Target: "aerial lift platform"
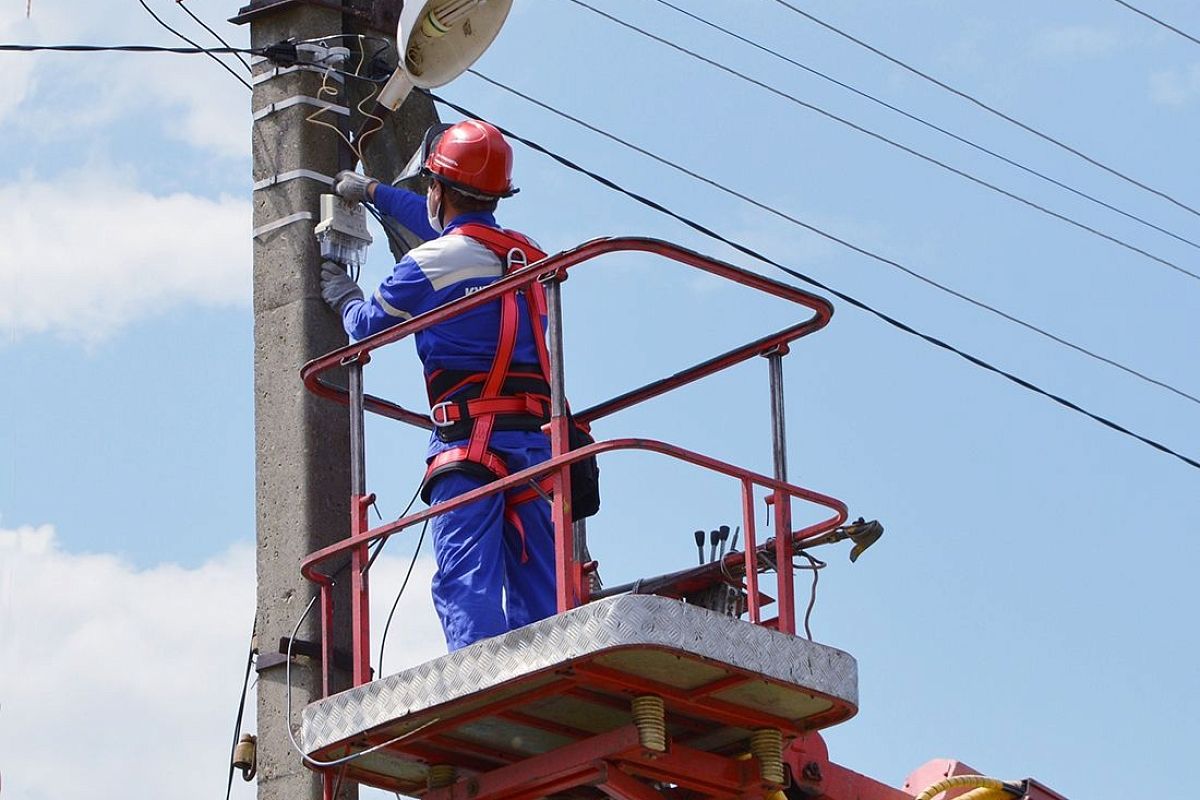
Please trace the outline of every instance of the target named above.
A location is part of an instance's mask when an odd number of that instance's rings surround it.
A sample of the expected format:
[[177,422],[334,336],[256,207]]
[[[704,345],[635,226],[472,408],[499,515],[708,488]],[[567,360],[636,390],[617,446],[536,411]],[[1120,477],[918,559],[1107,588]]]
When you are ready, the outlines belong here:
[[[597,239],[522,268],[475,293],[313,361],[301,373],[308,390],[350,406],[352,469],[351,533],[346,539],[309,556],[301,571],[319,586],[325,696],[303,709],[300,744],[306,763],[324,773],[327,800],[342,779],[432,800],[482,800],[548,797],[691,798],[829,797],[838,800],[909,800],[920,791],[895,789],[831,763],[817,731],[851,718],[857,711],[857,667],[852,655],[796,635],[793,559],[801,549],[850,537],[861,551],[882,532],[875,523],[852,523],[843,502],[787,482],[782,362],[791,343],[827,325],[834,309],[825,299],[664,241],[642,238]],[[511,292],[545,292],[550,359],[552,459],[431,508],[370,529],[366,513],[375,497],[366,491],[364,415],[369,412],[428,429],[431,417],[363,392],[363,370],[372,352]],[[555,532],[558,615],[376,680],[371,672],[368,610],[370,547],[445,511],[488,494],[548,484]],[[564,394],[562,286],[570,270],[617,251],[652,253],[806,308],[803,321],[570,416]],[[689,569],[601,591],[587,548],[585,524],[571,521],[571,464],[618,450],[638,450],[681,461],[728,478],[741,497],[743,548]],[[585,425],[761,355],[768,363],[775,474],[763,475],[669,443],[643,438],[612,439],[568,449],[570,419]],[[349,559],[353,688],[330,696],[334,569]],[[932,762],[909,779],[971,787],[973,800],[1025,796],[1039,800],[1058,796],[1030,782],[1011,784],[958,774],[969,770],[954,762]],[[821,521],[793,530],[793,502],[823,509]],[[755,507],[764,500],[773,512],[772,536],[759,536]],[[323,376],[345,369],[346,389]],[[761,585],[773,573],[769,596]]]

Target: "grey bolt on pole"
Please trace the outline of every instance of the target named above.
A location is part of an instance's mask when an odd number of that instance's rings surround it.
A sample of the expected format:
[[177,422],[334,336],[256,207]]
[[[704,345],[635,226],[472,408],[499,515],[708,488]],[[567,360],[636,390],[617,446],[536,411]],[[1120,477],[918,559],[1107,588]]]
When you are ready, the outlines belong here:
[[[257,564],[258,583],[256,640],[260,650],[257,694],[258,796],[261,800],[319,800],[322,790],[320,775],[306,768],[288,740],[283,657],[277,652],[280,640],[288,635],[316,589],[300,576],[299,563],[306,555],[347,535],[350,528],[351,450],[347,408],[313,396],[303,388],[298,372],[303,364],[348,342],[338,318],[320,298],[320,258],[312,227],[319,219],[319,196],[331,189],[321,176],[332,176],[348,163],[344,150],[333,130],[305,122],[316,109],[303,98],[318,98],[323,74],[308,70],[276,71],[270,61],[254,60],[253,199],[254,254],[253,277]],[[308,39],[349,32],[393,38],[401,2],[348,0],[340,7],[330,0],[254,0],[231,21],[249,25],[252,47],[265,47],[289,38]],[[427,98],[414,94],[367,146],[365,171],[388,181],[399,172],[436,116]],[[299,657],[292,666],[294,724],[303,706],[321,695],[320,663]],[[349,602],[338,596],[335,648],[350,651]],[[342,95],[333,102],[352,111],[371,85],[347,78]],[[321,634],[315,608],[297,635],[316,644]],[[359,130],[362,120],[356,111],[353,116],[325,115],[347,130]],[[348,686],[349,671],[334,672],[334,690]],[[356,785],[346,780],[339,796],[354,797]]]

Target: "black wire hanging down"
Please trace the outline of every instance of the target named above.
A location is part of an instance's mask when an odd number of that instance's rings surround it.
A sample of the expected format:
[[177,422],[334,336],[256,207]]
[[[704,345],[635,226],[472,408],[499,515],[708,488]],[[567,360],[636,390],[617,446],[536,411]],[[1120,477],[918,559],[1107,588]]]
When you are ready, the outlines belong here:
[[[976,366],[1001,376],[1021,387],[1053,401],[1059,405],[1175,458],[1200,470],[1200,462],[1154,440],[1137,433],[1105,417],[1085,409],[1072,401],[1050,392],[1020,377],[929,334],[924,333],[897,319],[849,295],[832,288],[814,278],[794,270],[747,246],[729,238],[704,225],[674,211],[658,202],[623,187],[613,181],[491,121],[503,134],[552,159],[571,170],[581,173],[604,186],[674,219],[707,237],[723,243],[748,256],[775,267],[872,315],[892,326],[939,348],[955,354]],[[467,117],[481,119],[485,117],[427,90],[416,89],[430,96],[434,101]]]
[[[231,47],[227,41],[215,30],[186,6],[184,0],[175,0],[178,7],[186,13],[189,17],[203,28],[211,35],[222,45],[227,48]],[[244,66],[248,72],[252,72],[252,68],[250,62],[240,53],[234,53]]]
[[[199,44],[171,26],[155,13],[144,0],[137,0],[145,10],[160,26],[194,47],[202,49]],[[210,50],[205,50],[205,53],[248,89],[252,89],[251,84],[247,81],[214,53]]]

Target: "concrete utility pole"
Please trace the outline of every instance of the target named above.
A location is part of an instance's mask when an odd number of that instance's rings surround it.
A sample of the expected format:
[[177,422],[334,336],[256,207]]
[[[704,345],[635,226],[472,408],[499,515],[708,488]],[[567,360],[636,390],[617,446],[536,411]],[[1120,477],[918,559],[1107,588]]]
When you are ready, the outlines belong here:
[[[259,679],[257,692],[258,796],[261,800],[315,800],[321,796],[320,776],[306,768],[288,740],[284,659],[278,652],[280,640],[288,636],[315,590],[298,572],[301,559],[349,534],[349,438],[347,409],[311,395],[303,387],[298,374],[303,364],[348,342],[338,319],[321,300],[319,281],[320,258],[312,227],[319,219],[319,195],[331,189],[324,177],[350,166],[348,152],[333,131],[304,121],[314,111],[322,74],[306,68],[276,73],[274,63],[255,64],[253,157],[254,201],[254,291],[257,562],[258,583],[256,640],[259,650]],[[286,39],[310,39],[346,32],[393,38],[401,3],[353,0],[254,0],[231,21],[250,24],[252,47],[264,47]],[[418,144],[423,130],[436,119],[430,101],[415,93],[370,143],[365,171],[386,180],[396,175]],[[296,657],[292,666],[293,716],[321,693],[320,666],[314,658]],[[349,79],[340,98],[325,98],[352,110],[370,84]],[[339,596],[338,647],[349,653],[348,600]],[[319,622],[316,608],[298,633],[297,640],[320,643]],[[353,111],[322,115],[347,130],[357,130],[361,121]],[[335,690],[348,686],[348,668],[335,678]],[[349,783],[342,794],[353,798],[356,789]]]

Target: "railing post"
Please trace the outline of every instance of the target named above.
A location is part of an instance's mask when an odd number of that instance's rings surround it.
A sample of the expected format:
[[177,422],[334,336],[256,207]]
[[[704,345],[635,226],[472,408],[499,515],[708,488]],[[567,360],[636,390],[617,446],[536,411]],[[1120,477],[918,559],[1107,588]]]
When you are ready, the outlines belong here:
[[[555,539],[557,611],[561,613],[577,606],[581,601],[581,588],[582,578],[571,519],[571,504],[570,467],[565,465],[555,473],[552,512]],[[540,279],[546,295],[548,325],[548,346],[550,365],[551,411],[550,427],[552,454],[555,458],[569,451],[569,424],[565,391],[565,384],[561,292],[561,277],[559,273],[550,273]]]
[[[791,529],[791,497],[785,492],[777,489],[772,497],[775,510],[775,553],[778,582],[778,631],[795,634],[795,613]],[[776,480],[786,482],[788,478],[786,433],[782,358],[788,351],[787,345],[781,345],[764,354],[768,358],[770,387],[774,476]]]
[[[370,357],[365,354],[348,362],[348,383],[350,402],[351,532],[354,537],[369,529],[368,511],[374,497],[366,495],[363,367]],[[369,610],[369,581],[367,571],[369,553],[368,546],[364,544],[352,550],[350,566],[350,600],[351,604],[353,685],[358,686],[371,681]]]
[[760,608],[760,600],[757,571],[757,541],[755,525],[754,484],[750,479],[743,479],[742,485],[744,543],[744,553],[746,576],[747,608],[750,621],[756,624],[761,623]]

